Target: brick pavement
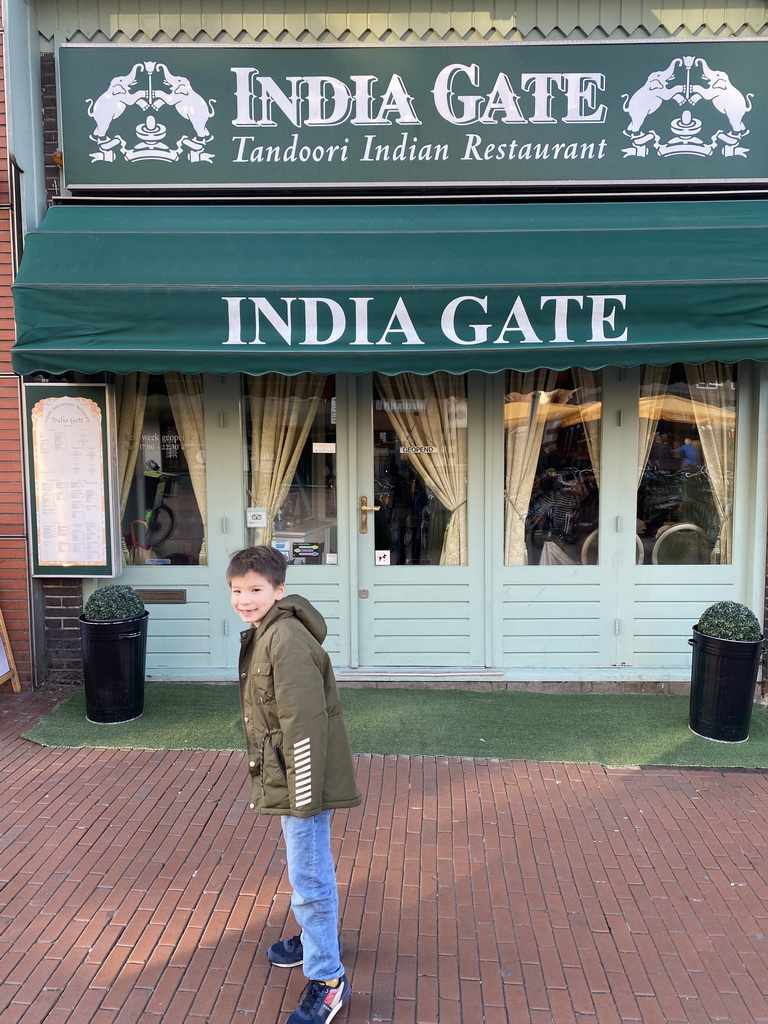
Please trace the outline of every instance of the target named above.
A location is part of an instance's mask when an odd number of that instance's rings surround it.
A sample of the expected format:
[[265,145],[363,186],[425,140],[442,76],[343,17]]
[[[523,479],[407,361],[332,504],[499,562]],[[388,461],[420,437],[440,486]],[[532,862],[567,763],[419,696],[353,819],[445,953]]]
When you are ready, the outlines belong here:
[[[333,817],[347,964],[356,994],[335,1020],[352,1024],[481,1024],[618,1024],[624,1022],[768,1022],[768,884],[765,879],[768,827],[768,777],[763,773],[672,770],[615,770],[595,766],[442,758],[359,756],[362,807]],[[18,738],[57,698],[49,694],[14,694],[0,690],[0,1021],[10,1024],[277,1024],[296,1005],[303,983],[298,971],[268,970],[264,957],[268,944],[288,930],[289,901],[278,823],[244,814],[246,775],[240,753],[41,749]]]

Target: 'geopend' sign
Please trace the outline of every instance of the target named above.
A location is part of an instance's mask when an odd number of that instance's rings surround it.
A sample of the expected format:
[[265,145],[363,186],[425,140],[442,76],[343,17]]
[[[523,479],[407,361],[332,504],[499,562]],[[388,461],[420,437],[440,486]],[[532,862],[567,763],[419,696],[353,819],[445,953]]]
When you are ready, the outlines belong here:
[[768,104],[768,39],[714,40],[684,40],[466,46],[284,47],[64,45],[58,51],[66,186],[75,191],[120,189],[264,189],[565,184],[768,181],[768,134],[763,130]]

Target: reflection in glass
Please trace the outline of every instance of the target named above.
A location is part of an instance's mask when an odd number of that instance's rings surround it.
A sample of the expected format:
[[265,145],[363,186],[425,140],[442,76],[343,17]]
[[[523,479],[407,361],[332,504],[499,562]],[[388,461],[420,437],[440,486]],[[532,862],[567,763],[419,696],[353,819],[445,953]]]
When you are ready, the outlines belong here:
[[206,563],[206,481],[202,378],[170,371],[160,377],[141,373],[125,375],[116,379],[118,442],[124,565],[197,565]]
[[601,373],[576,369],[559,372],[545,369],[524,373],[512,371],[507,372],[504,412],[505,448],[505,565],[546,564],[576,564],[596,561],[599,495],[601,395]]
[[467,403],[465,378],[438,371],[428,377],[411,374],[388,377],[377,374],[374,396],[374,504],[380,508],[375,514],[376,565],[467,565]]
[[638,460],[638,535],[642,540],[645,564],[727,564],[731,563],[736,411],[737,392],[735,366],[711,360],[700,366],[677,364],[670,367],[643,367],[639,403],[640,425]]
[[248,544],[270,544],[283,552],[287,560],[295,564],[337,564],[336,441],[336,417],[335,378],[306,374],[288,377],[275,373],[247,379],[246,435],[249,439],[249,477],[247,484],[248,507],[253,510],[260,525],[248,530]]

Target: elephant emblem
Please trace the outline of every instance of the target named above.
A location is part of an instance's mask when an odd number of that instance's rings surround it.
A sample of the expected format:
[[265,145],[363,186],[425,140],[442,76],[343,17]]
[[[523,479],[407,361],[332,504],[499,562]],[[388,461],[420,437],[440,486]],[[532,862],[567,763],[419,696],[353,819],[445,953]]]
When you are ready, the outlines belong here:
[[[623,150],[624,157],[644,157],[654,150],[661,157],[683,155],[709,158],[718,150],[723,157],[747,157],[750,150],[741,145],[741,138],[749,132],[744,123],[744,117],[752,108],[753,93],[743,94],[731,81],[727,72],[710,68],[705,59],[690,54],[673,60],[665,70],[651,73],[642,87],[631,95],[623,94],[624,108],[630,119],[624,134],[631,137],[631,146]],[[662,114],[648,128],[644,123],[666,100],[673,100],[682,111],[670,120],[665,133]],[[702,107],[712,105],[702,117],[695,116],[692,109],[701,103]],[[716,124],[715,112],[725,116],[730,127]]]
[[677,67],[683,63],[680,58],[675,58],[664,71],[651,72],[646,81],[635,93],[621,95],[624,101],[623,110],[630,115],[630,122],[627,131],[630,135],[640,133],[644,122],[648,116],[657,110],[664,100],[673,99],[681,105],[685,102],[684,87],[681,83],[669,88],[669,82],[674,78]]
[[207,128],[207,120],[214,115],[214,100],[207,101],[193,89],[188,78],[171,74],[165,64],[157,63],[157,70],[163,73],[163,84],[171,91],[154,90],[152,94],[152,107],[156,110],[165,105],[174,107],[179,115],[191,123],[197,138],[203,139],[211,134]]
[[96,99],[87,99],[88,114],[96,123],[92,139],[103,139],[107,137],[111,123],[122,114],[127,106],[136,104],[142,109],[148,109],[147,90],[130,91],[137,83],[137,73],[144,65],[138,62],[127,75],[114,77],[105,91]]
[[[171,74],[165,64],[147,59],[134,65],[128,74],[113,77],[104,93],[94,100],[86,99],[88,114],[95,122],[94,133],[89,137],[97,143],[98,151],[89,154],[92,162],[102,161],[112,163],[121,158],[129,162],[153,160],[171,163],[184,159],[192,163],[212,162],[215,154],[208,149],[214,138],[206,124],[214,114],[214,100],[207,101],[192,87],[188,78]],[[144,113],[125,118],[121,126],[125,126],[119,135],[110,139],[109,134],[113,122],[124,113],[128,106],[134,106]],[[156,117],[156,112],[165,108],[168,113],[175,111],[183,121],[175,125],[164,122],[176,119]],[[193,131],[186,127],[185,122],[191,124]]]
[[707,85],[692,85],[690,103],[694,104],[701,99],[710,100],[715,109],[726,116],[734,133],[740,135],[748,131],[743,122],[744,115],[752,109],[753,94],[743,95],[731,82],[728,74],[723,71],[711,69],[705,60],[699,58],[695,61],[701,68],[701,75]]

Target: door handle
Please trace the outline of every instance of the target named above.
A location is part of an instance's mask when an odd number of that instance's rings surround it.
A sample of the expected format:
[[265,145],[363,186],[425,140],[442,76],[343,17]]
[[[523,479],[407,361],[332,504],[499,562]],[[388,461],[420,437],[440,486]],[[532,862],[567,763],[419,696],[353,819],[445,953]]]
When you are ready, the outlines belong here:
[[368,513],[378,511],[381,507],[376,505],[368,506],[368,499],[366,495],[361,495],[359,501],[359,530],[360,534],[367,534],[368,530]]

